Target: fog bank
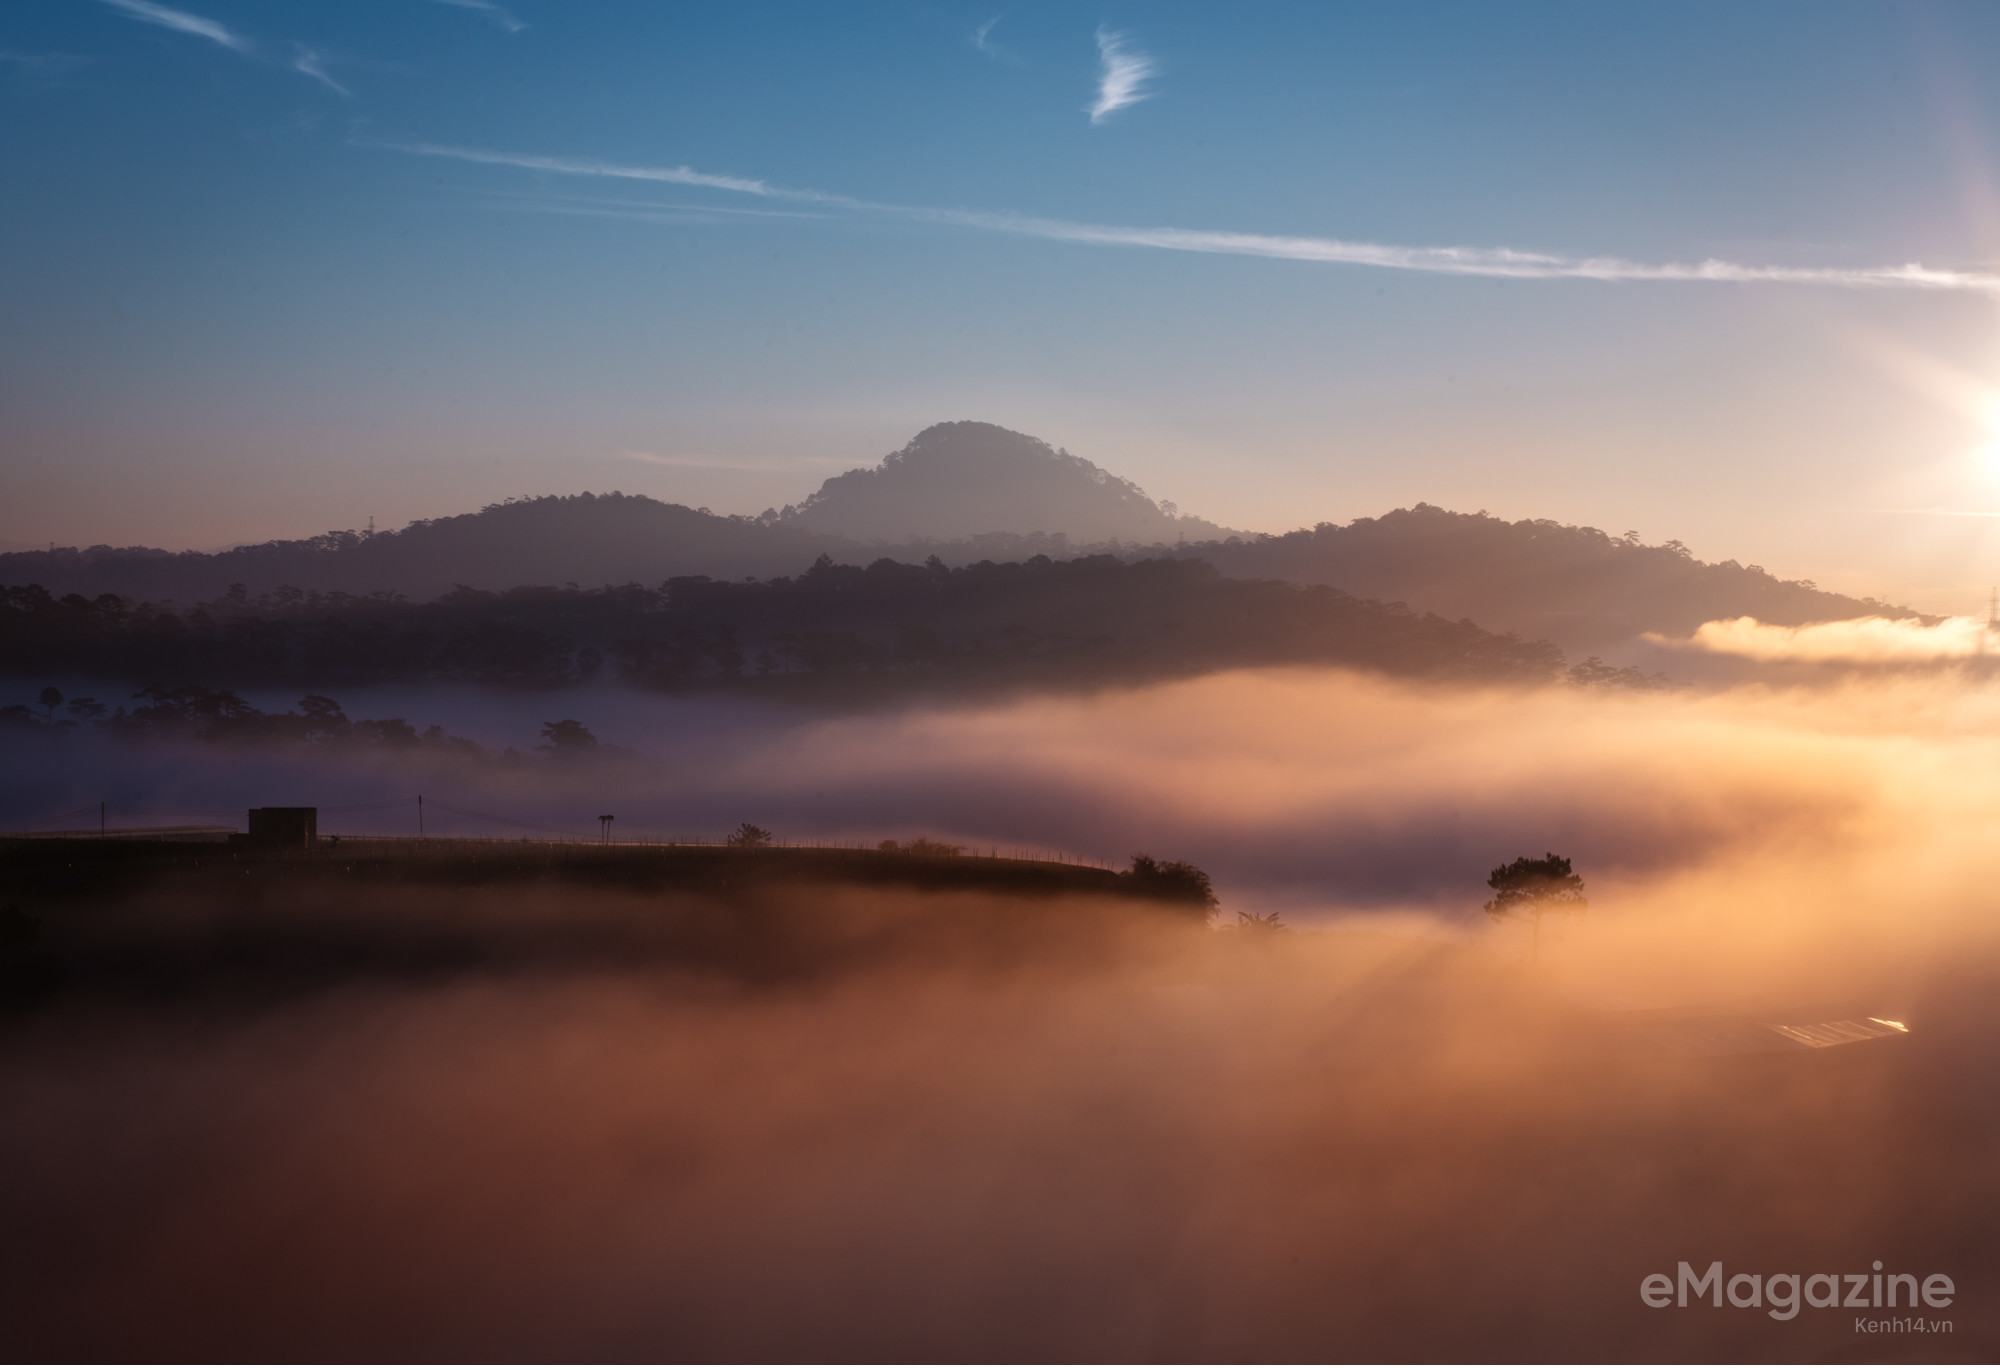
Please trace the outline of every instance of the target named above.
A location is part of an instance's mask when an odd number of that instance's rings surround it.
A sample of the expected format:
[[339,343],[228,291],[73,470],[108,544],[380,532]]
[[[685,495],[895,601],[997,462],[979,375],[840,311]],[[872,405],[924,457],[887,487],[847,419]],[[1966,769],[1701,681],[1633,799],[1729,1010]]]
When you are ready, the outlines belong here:
[[[1653,889],[1699,904],[1721,889],[1840,910],[1859,897],[1899,903],[1911,869],[1976,899],[1996,874],[1982,835],[2000,815],[2000,691],[1976,679],[1930,674],[1791,688],[1755,685],[1705,693],[1427,689],[1334,671],[1238,672],[1156,687],[827,715],[605,689],[543,695],[494,692],[362,693],[344,702],[352,713],[441,721],[494,747],[514,745],[531,759],[513,767],[401,762],[389,751],[337,756],[164,747],[116,749],[88,735],[15,747],[0,825],[20,828],[67,813],[95,821],[95,801],[107,799],[113,824],[239,818],[252,804],[319,803],[324,831],[415,835],[420,792],[430,833],[595,836],[597,814],[616,813],[615,837],[715,837],[748,820],[791,840],[876,841],[922,834],[975,847],[1065,852],[1121,866],[1135,849],[1194,861],[1211,872],[1229,905],[1306,919],[1360,911],[1475,919],[1487,869],[1519,854],[1555,850],[1573,857],[1606,915]],[[577,717],[630,755],[559,766],[533,754],[542,722]]]
[[[234,908],[142,891],[118,911],[49,911],[57,953],[144,932],[143,967],[197,967],[174,993],[83,976],[45,1006],[0,1025],[5,1315],[26,1355],[87,1358],[1368,1359],[1991,1358],[2000,1113],[1986,1084],[2000,1068],[2000,693],[1941,675],[1695,694],[1422,690],[1336,672],[1242,673],[1141,690],[819,717],[603,695],[486,700],[495,729],[574,714],[637,755],[594,763],[412,772],[396,762],[52,750],[23,761],[37,782],[181,785],[182,802],[450,792],[467,808],[555,824],[615,808],[620,826],[763,822],[785,834],[1036,843],[1116,857],[1139,846],[1209,868],[1230,910],[1281,908],[1299,934],[1132,925],[1088,905],[815,889],[773,890],[748,907],[534,884],[462,895],[416,886]],[[1854,1334],[1848,1309],[1645,1308],[1639,1282],[1684,1260],[1736,1273],[1943,1272],[1957,1282],[1952,1334],[1917,1345]],[[1591,909],[1543,928],[1540,956],[1477,912],[1492,865],[1551,849],[1575,859]],[[279,992],[240,968],[246,927],[278,947],[338,947],[346,969]],[[1792,1049],[1762,1026],[1867,1017],[1903,1022],[1909,1034],[1820,1051]],[[760,930],[718,960],[672,932],[691,918]]]

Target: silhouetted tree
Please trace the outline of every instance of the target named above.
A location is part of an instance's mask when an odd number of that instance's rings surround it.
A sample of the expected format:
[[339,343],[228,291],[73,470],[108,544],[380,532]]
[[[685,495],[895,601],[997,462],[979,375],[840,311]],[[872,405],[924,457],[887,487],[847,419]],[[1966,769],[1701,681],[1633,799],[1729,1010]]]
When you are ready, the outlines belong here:
[[1671,682],[1664,673],[1647,674],[1632,666],[1618,667],[1607,666],[1598,656],[1590,656],[1584,661],[1569,668],[1565,675],[1571,684],[1590,687],[1639,690],[1662,690],[1670,688]]
[[1259,915],[1254,913],[1239,911],[1236,916],[1236,926],[1238,930],[1264,932],[1289,932],[1293,930],[1282,924],[1280,914],[1276,912],[1266,915]]
[[405,749],[417,746],[421,740],[415,728],[404,719],[394,718],[381,720],[362,720],[352,726],[353,732],[366,742],[374,745],[399,749]]
[[878,850],[920,857],[957,857],[963,854],[963,846],[934,841],[924,837],[918,837],[906,843],[899,843],[892,839],[886,840],[878,845]]
[[599,746],[598,740],[584,724],[574,718],[545,723],[539,734],[547,741],[538,748],[558,756],[582,754]]
[[735,848],[765,848],[771,846],[772,832],[745,821],[725,839],[726,845]]
[[1521,857],[1491,871],[1487,883],[1496,893],[1483,908],[1496,923],[1511,918],[1523,918],[1531,923],[1531,959],[1538,958],[1539,923],[1544,915],[1551,912],[1580,915],[1587,911],[1583,880],[1572,873],[1571,859],[1549,852],[1542,858]]
[[306,720],[305,731],[308,737],[328,739],[338,736],[349,724],[339,703],[323,695],[309,694],[298,701],[298,713]]
[[1527,643],[1318,585],[1226,579],[1202,561],[1162,558],[1126,563],[1105,554],[1058,560],[1038,554],[1020,562],[906,565],[883,557],[863,567],[818,563],[805,575],[733,582],[683,575],[656,587],[613,585],[590,591],[531,585],[496,592],[461,587],[428,604],[316,590],[231,594],[179,613],[112,595],[55,597],[39,586],[0,586],[0,656],[19,673],[147,680],[202,674],[237,687],[296,684],[303,688],[418,680],[534,686],[570,685],[610,665],[626,680],[656,688],[761,688],[744,670],[768,653],[778,672],[874,677],[876,689],[930,677],[1040,678],[1054,682],[1185,674],[1227,666],[1308,662],[1355,665],[1404,674],[1547,680],[1561,669],[1560,653],[1547,643]]
[[1209,875],[1190,863],[1178,861],[1161,862],[1145,853],[1134,854],[1131,868],[1123,877],[1133,891],[1145,898],[1186,905],[1199,910],[1204,918],[1219,905]]
[[63,702],[64,697],[60,690],[51,685],[43,688],[38,697],[38,701],[45,711],[48,721],[52,723],[54,710]]

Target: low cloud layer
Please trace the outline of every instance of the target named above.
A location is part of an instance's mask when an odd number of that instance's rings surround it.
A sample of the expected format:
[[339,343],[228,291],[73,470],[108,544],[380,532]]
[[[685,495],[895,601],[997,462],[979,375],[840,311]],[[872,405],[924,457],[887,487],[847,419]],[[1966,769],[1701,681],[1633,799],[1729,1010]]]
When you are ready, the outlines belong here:
[[[499,739],[538,714],[581,712],[639,757],[571,772],[440,772],[210,760],[212,776],[274,802],[446,783],[469,810],[762,820],[800,835],[911,835],[1188,856],[1217,872],[1230,907],[1282,907],[1299,934],[1115,924],[1084,900],[1024,910],[990,898],[803,888],[720,909],[686,896],[508,883],[468,892],[332,885],[297,900],[144,895],[63,935],[154,938],[128,965],[142,987],[189,965],[226,989],[287,946],[338,946],[346,971],[291,998],[118,994],[86,978],[1,1041],[0,1213],[14,1237],[0,1296],[16,1346],[35,1357],[135,1359],[1602,1360],[1882,1359],[1895,1349],[1852,1333],[1849,1309],[1645,1308],[1639,1282],[1682,1261],[1768,1275],[1888,1270],[1954,1278],[1953,1337],[1925,1355],[1991,1357],[1999,1115],[1990,1097],[2000,993],[2000,692],[1941,676],[1671,695],[1419,689],[1327,671],[1234,674],[1149,689],[828,718],[623,695],[461,698],[458,725]],[[1544,928],[1536,963],[1520,927],[1491,928],[1476,909],[1492,864],[1552,848],[1576,858],[1592,907]],[[1825,1051],[1709,1054],[1708,1036],[1867,1016],[1904,1022],[1909,1034]],[[825,972],[753,973],[802,935]],[[154,782],[189,784],[190,759],[172,756]],[[687,926],[761,933],[689,940]]]
[[318,803],[325,831],[415,836],[419,793],[431,834],[595,836],[598,814],[615,813],[614,836],[713,840],[745,820],[793,841],[874,842],[923,835],[986,851],[1036,851],[1122,865],[1138,850],[1210,870],[1228,907],[1309,920],[1355,913],[1417,916],[1480,927],[1485,873],[1515,856],[1553,850],[1574,858],[1600,909],[1614,916],[1627,899],[1705,902],[1709,882],[1845,909],[1859,890],[1893,901],[1910,862],[1969,891],[2000,878],[1983,837],[2000,813],[2000,695],[1974,680],[1910,675],[1817,688],[1648,693],[1421,688],[1329,670],[1239,672],[1147,688],[827,715],[602,688],[549,696],[486,692],[353,692],[341,701],[354,715],[400,716],[531,753],[543,721],[576,717],[631,754],[596,764],[462,767],[401,762],[383,751],[340,757],[109,746],[92,736],[18,747],[0,826],[68,825],[106,800],[112,826],[241,818],[255,804]]
[[1989,624],[1972,617],[1952,617],[1929,625],[1917,620],[1872,617],[1791,627],[1763,623],[1751,617],[1706,622],[1685,642],[1647,633],[1646,640],[1659,646],[1694,650],[1762,662],[1881,664],[1917,664],[1991,656],[1996,646]]

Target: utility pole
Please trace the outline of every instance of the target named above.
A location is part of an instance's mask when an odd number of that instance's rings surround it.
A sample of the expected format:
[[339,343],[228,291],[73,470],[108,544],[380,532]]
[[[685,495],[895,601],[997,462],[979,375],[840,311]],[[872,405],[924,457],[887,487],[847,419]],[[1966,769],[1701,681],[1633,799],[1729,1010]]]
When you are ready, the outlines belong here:
[[102,840],[106,835],[106,806],[104,801],[100,801],[100,839]]
[[419,822],[419,832],[420,840],[424,838],[425,834],[424,827],[423,804],[424,802],[422,794],[417,796],[417,814]]

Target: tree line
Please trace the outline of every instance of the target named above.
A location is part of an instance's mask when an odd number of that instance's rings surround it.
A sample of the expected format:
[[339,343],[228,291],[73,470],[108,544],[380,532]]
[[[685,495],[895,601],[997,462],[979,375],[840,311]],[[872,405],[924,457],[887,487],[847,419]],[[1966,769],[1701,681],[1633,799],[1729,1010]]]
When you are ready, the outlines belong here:
[[821,557],[802,575],[729,581],[697,576],[596,588],[525,586],[495,593],[462,587],[423,604],[389,592],[363,596],[290,588],[252,597],[241,588],[186,609],[112,594],[54,596],[37,585],[0,587],[0,648],[16,671],[147,680],[205,680],[240,687],[450,682],[548,687],[608,676],[659,689],[731,686],[790,678],[957,679],[1052,683],[1150,679],[1253,665],[1336,664],[1400,675],[1486,681],[1543,682],[1559,676],[1565,664],[1557,647],[1317,586],[1224,577],[1205,561],[1165,558],[1128,563],[1102,555],[951,567],[934,557],[920,565],[881,559],[863,568]]
[[[68,698],[55,685],[42,688],[35,703],[0,706],[0,731],[29,732],[57,738],[87,730],[128,742],[179,739],[247,749],[303,748],[332,753],[391,752],[467,762],[521,764],[536,758],[509,746],[496,753],[474,740],[450,734],[437,723],[420,730],[404,718],[349,719],[338,701],[321,694],[307,694],[283,712],[262,711],[229,689],[152,684],[133,693],[127,700],[107,702],[88,696]],[[576,719],[545,722],[534,754],[554,762],[630,756],[626,749],[602,745],[588,727]]]

